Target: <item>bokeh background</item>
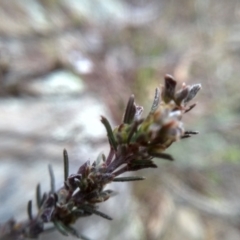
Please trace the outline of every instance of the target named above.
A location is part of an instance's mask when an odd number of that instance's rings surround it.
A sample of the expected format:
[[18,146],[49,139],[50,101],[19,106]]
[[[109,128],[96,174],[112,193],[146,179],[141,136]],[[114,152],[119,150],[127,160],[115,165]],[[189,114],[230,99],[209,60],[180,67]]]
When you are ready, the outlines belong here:
[[[102,239],[111,240],[125,239],[130,240],[236,240],[240,239],[240,125],[239,121],[240,109],[240,0],[148,0],[0,0],[0,204],[0,223],[14,216],[18,220],[26,218],[26,202],[35,196],[34,189],[39,181],[44,191],[49,190],[48,164],[52,164],[56,177],[56,185],[60,187],[63,180],[62,159],[62,148],[68,149],[72,173],[88,159],[94,160],[101,151],[107,153],[108,149],[104,128],[100,123],[100,114],[108,117],[113,125],[119,123],[126,103],[130,94],[134,93],[138,104],[143,105],[146,111],[150,107],[155,88],[163,83],[163,78],[166,73],[173,75],[181,85],[184,81],[188,84],[202,83],[202,90],[197,97],[198,105],[184,119],[185,128],[199,131],[200,135],[175,143],[168,151],[177,160],[172,163],[156,160],[159,168],[142,171],[138,174],[148,177],[145,181],[131,184],[125,183],[112,184],[109,188],[120,192],[117,196],[100,205],[100,210],[112,216],[114,220],[110,222],[95,216],[79,220],[75,227],[81,232],[94,240]],[[57,232],[42,234],[41,239],[66,239]]]

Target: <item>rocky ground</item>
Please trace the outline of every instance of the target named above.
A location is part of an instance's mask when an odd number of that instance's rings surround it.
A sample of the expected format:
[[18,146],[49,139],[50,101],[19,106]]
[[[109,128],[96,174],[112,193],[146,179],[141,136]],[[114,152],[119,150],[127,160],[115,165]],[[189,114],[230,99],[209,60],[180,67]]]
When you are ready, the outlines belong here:
[[[131,184],[115,183],[110,188],[120,192],[117,196],[101,205],[101,209],[113,217],[113,221],[109,222],[96,216],[81,220],[77,224],[78,230],[93,239],[166,240],[236,240],[240,239],[240,192],[239,188],[240,176],[239,126],[240,26],[240,6],[237,0],[225,1],[173,1],[68,0],[1,0],[0,5],[0,183],[0,223],[12,217],[22,219],[26,217],[26,204],[29,199],[33,199],[35,186],[40,182],[46,191],[49,187],[48,164],[52,164],[56,177],[56,183],[59,187],[63,181],[62,154],[63,147],[68,150],[70,159],[70,171],[74,172],[84,161],[95,159],[101,151],[108,152],[108,146],[105,136],[105,131],[99,120],[101,115],[108,117],[113,124],[118,122],[122,115],[123,109],[129,95],[134,92],[139,103],[149,107],[155,86],[161,82],[165,73],[173,74],[179,82],[202,83],[203,89],[198,98],[199,104],[185,121],[189,129],[199,130],[201,134],[193,139],[189,139],[178,143],[169,150],[177,161],[173,163],[159,163],[159,169],[140,172],[148,178],[144,182]],[[43,234],[42,239],[67,239],[55,232]]]

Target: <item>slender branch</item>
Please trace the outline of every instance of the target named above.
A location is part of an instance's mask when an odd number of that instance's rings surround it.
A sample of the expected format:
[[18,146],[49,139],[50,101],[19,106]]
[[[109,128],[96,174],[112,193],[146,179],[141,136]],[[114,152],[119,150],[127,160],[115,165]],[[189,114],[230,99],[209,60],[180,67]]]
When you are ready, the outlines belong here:
[[115,155],[115,151],[111,146],[109,153],[109,154],[106,160],[106,164],[108,165],[112,162]]
[[59,232],[66,236],[71,235],[78,238],[87,239],[86,237],[79,234],[72,226],[78,218],[89,216],[93,214],[100,216],[111,221],[112,218],[106,214],[97,210],[97,204],[105,201],[117,194],[109,189],[105,190],[105,186],[113,182],[139,181],[146,179],[140,176],[116,177],[126,172],[149,168],[158,168],[154,161],[154,157],[172,161],[174,157],[164,152],[171,144],[182,138],[185,138],[197,134],[197,131],[185,131],[181,122],[183,114],[191,109],[196,105],[187,106],[188,102],[194,97],[200,89],[202,85],[198,84],[190,86],[183,85],[181,89],[176,92],[177,83],[171,75],[165,75],[165,86],[161,87],[162,92],[160,97],[160,89],[156,89],[152,107],[146,118],[141,117],[143,107],[135,105],[133,94],[129,99],[122,123],[113,130],[107,118],[102,117],[101,121],[105,127],[109,142],[110,148],[108,156],[101,155],[92,163],[88,160],[73,174],[69,174],[69,161],[67,152],[64,148],[63,155],[64,177],[64,183],[62,187],[56,191],[54,174],[51,164],[48,167],[50,178],[50,192],[41,194],[40,183],[36,188],[36,199],[38,211],[36,215],[33,215],[32,208],[32,201],[30,200],[27,205],[28,220],[21,222],[17,222],[11,220],[0,226],[0,240],[12,240],[28,238],[36,238],[44,231],[45,223],[52,223]]
[[56,192],[55,191],[55,179],[53,170],[51,165],[49,163],[48,167],[50,178],[50,188],[52,193]]

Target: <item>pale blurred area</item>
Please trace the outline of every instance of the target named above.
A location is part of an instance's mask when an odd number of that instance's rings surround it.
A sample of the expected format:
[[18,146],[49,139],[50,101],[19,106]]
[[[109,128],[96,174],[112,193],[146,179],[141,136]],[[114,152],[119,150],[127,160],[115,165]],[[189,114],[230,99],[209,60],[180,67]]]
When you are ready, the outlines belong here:
[[[184,82],[188,84],[201,83],[203,88],[197,97],[198,105],[183,120],[187,130],[198,130],[201,134],[174,144],[166,151],[172,154],[176,161],[172,163],[156,160],[159,169],[149,169],[133,174],[147,176],[145,181],[132,183],[120,183],[107,187],[120,193],[115,197],[101,205],[99,209],[115,219],[110,222],[97,216],[79,220],[76,227],[79,231],[95,240],[240,240],[240,234],[240,85],[240,0],[149,0],[0,0],[0,204],[0,223],[12,217],[22,219],[27,217],[25,208],[28,200],[35,197],[34,189],[39,181],[47,192],[49,188],[47,165],[51,163],[56,175],[56,183],[59,187],[63,181],[62,156],[63,147],[68,150],[70,159],[70,169],[73,174],[80,165],[89,159],[93,161],[101,151],[107,154],[108,148],[104,129],[100,122],[100,114],[108,117],[112,125],[119,123],[126,103],[131,93],[135,94],[137,103],[144,106],[146,114],[152,100],[155,88],[163,82],[164,73],[172,74],[180,84]],[[69,239],[55,232],[42,235],[41,239]]]

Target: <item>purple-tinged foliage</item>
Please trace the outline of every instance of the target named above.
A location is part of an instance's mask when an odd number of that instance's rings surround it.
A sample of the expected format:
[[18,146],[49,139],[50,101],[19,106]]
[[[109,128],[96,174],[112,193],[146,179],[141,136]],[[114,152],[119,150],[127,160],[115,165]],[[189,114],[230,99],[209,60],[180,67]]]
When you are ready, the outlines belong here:
[[106,185],[114,181],[134,181],[145,179],[139,176],[125,177],[117,177],[126,172],[149,168],[158,168],[154,162],[154,158],[158,158],[172,161],[174,157],[164,152],[171,144],[181,139],[190,137],[198,132],[194,131],[185,131],[182,122],[183,115],[192,109],[196,104],[187,106],[188,102],[193,99],[201,88],[200,84],[189,86],[183,84],[181,88],[176,91],[177,83],[172,76],[166,74],[164,86],[156,89],[152,106],[150,111],[146,118],[142,118],[143,107],[136,105],[133,94],[129,99],[122,121],[119,125],[113,129],[108,121],[105,117],[101,117],[101,121],[106,128],[107,136],[109,141],[110,149],[108,156],[101,154],[93,163],[86,161],[75,174],[69,174],[69,163],[67,151],[63,150],[64,168],[64,184],[59,190],[55,191],[54,178],[53,172],[50,165],[49,170],[51,181],[51,191],[42,195],[39,183],[36,192],[38,212],[36,216],[32,216],[32,201],[28,202],[28,213],[29,219],[24,222],[17,223],[11,220],[0,227],[0,235],[1,239],[14,239],[35,238],[44,231],[44,223],[53,223],[53,227],[66,236],[70,235],[87,240],[87,238],[78,234],[71,226],[77,219],[95,214],[109,220],[112,220],[110,216],[97,210],[97,204],[105,201],[116,194],[113,190],[105,189]]

